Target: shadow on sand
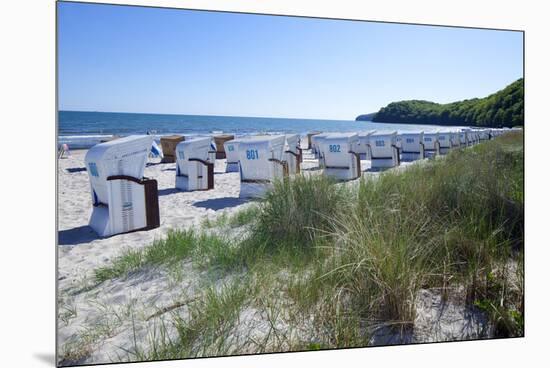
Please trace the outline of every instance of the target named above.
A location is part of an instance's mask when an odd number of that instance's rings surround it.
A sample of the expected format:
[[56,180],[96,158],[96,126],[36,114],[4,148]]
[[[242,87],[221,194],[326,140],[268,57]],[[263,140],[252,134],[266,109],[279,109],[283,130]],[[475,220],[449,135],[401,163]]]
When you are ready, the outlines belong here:
[[93,230],[90,226],[87,225],[65,230],[58,231],[58,245],[78,245],[78,244],[90,242],[99,238],[97,234]]
[[75,168],[67,168],[66,171],[70,173],[75,173],[87,171],[85,167],[77,167]]
[[381,173],[387,171],[392,168],[369,168],[365,170],[362,170],[362,172],[369,173]]
[[226,197],[222,198],[211,199],[194,203],[193,205],[196,207],[204,208],[208,209],[217,210],[233,207],[246,203],[249,200],[233,197]]
[[158,195],[159,197],[162,196],[174,194],[182,191],[178,190],[180,189],[174,188],[164,188],[166,189],[162,189],[158,190]]

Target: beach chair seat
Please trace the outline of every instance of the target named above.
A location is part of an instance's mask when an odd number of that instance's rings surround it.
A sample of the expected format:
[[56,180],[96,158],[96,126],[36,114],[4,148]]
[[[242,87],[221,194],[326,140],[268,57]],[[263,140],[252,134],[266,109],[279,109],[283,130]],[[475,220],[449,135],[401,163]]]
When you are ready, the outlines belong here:
[[214,188],[214,165],[216,152],[211,137],[191,139],[181,142],[176,146],[176,180],[175,187],[183,191],[209,190]]
[[141,135],[143,136],[131,136],[96,145],[87,152],[85,162],[90,181],[93,209],[89,224],[92,229],[101,237],[141,230],[149,230],[160,226],[160,220],[158,202],[158,186],[156,180],[143,177],[148,155],[152,146],[153,136]]

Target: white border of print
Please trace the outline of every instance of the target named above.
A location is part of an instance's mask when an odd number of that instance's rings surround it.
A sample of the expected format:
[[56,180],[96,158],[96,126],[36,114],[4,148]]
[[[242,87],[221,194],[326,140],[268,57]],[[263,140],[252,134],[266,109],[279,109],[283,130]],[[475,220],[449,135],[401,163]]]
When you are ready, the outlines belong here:
[[[526,338],[517,339],[326,351],[310,353],[295,353],[148,363],[140,363],[139,367],[254,367],[307,366],[330,367],[346,365],[393,366],[400,365],[409,367],[439,365],[447,367],[482,366],[516,367],[543,357],[549,325],[547,320],[549,301],[547,289],[549,249],[546,232],[549,205],[545,182],[547,163],[543,162],[548,125],[547,91],[550,84],[547,68],[550,63],[546,44],[547,22],[543,5],[532,5],[528,2],[463,0],[459,1],[374,1],[370,3],[358,0],[323,1],[297,0],[229,1],[213,0],[129,0],[104,2],[115,3],[323,17],[525,30],[526,90]],[[2,213],[0,270],[2,283],[0,309],[1,325],[2,367],[52,366],[54,362],[55,224],[55,162],[53,142],[55,135],[55,1],[31,0],[2,2],[2,21],[0,27],[2,38],[2,118],[3,156],[1,169],[3,181],[0,192]]]

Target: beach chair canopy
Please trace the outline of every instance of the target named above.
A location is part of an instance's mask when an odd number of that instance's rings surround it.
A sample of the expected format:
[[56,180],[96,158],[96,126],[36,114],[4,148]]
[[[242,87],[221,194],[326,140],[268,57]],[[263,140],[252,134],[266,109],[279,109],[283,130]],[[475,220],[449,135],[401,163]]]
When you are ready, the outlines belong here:
[[148,135],[133,135],[107,142],[98,144],[89,149],[85,158],[85,162],[89,177],[94,200],[94,204],[101,203],[108,205],[107,178],[111,176],[120,175],[129,176],[138,179],[142,179],[148,155],[152,146],[153,137]]

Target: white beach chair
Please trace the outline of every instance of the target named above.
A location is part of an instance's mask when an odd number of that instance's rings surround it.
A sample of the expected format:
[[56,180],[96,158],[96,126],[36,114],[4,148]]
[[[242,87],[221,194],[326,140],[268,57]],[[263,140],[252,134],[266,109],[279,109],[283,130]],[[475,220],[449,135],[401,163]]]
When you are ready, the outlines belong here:
[[288,165],[288,170],[291,175],[300,173],[300,165],[302,161],[302,150],[300,147],[300,134],[288,134],[284,137],[286,138],[285,147],[284,158]]
[[218,159],[226,159],[225,145],[223,144],[226,142],[235,139],[234,135],[230,134],[218,134],[213,136],[214,143],[216,152],[216,154],[215,158]]
[[491,129],[482,129],[478,131],[479,137],[479,141],[485,141],[490,140],[491,136]]
[[392,132],[378,132],[374,133],[369,136],[369,155],[371,159],[371,169],[388,168],[398,166],[400,163],[399,150],[396,144],[397,131]]
[[370,160],[370,148],[369,150],[370,144],[370,136],[376,132],[375,130],[370,130],[372,131],[360,132],[358,134],[358,141],[356,149],[355,147],[355,152],[357,152],[362,160]]
[[306,149],[312,149],[312,140],[311,138],[315,135],[323,133],[319,131],[313,131],[308,133],[307,134],[307,144],[308,144]]
[[353,150],[357,147],[359,140],[357,133],[333,133],[327,135],[320,143],[320,149],[324,158],[324,175],[330,176],[340,180],[351,180],[361,177],[361,169],[360,154]]
[[110,142],[97,144],[88,151],[85,158],[85,162],[90,180],[93,209],[89,224],[99,236],[110,236],[116,234],[139,230],[148,230],[160,226],[157,181],[143,177],[148,155],[152,145],[153,137],[145,135],[124,137]]
[[285,141],[285,135],[276,135],[272,136],[258,136],[240,139],[238,149],[240,172],[240,198],[258,197],[264,194],[266,190],[272,187],[274,181],[283,179],[288,173],[288,166],[283,156]]
[[477,134],[474,130],[470,129],[465,130],[466,133],[467,143],[468,146],[472,146],[476,144],[477,142]]
[[234,140],[227,141],[223,143],[226,156],[226,173],[233,172],[239,172],[239,156],[238,151],[239,139],[232,139]]
[[401,142],[402,144],[402,139],[400,134],[398,133],[396,136],[396,141],[395,145],[398,149],[398,150],[399,155],[401,152],[402,146]]
[[468,146],[468,139],[466,131],[462,131],[458,132],[460,144],[461,148],[462,147]]
[[439,140],[438,142],[439,133],[435,132],[425,132],[423,137],[425,157],[430,158],[436,156],[434,155],[439,155],[440,151],[439,152],[440,147]]
[[453,132],[449,130],[439,130],[437,140],[439,144],[439,154],[443,155],[449,153],[452,148],[452,141]]
[[476,129],[471,131],[473,138],[473,143],[474,145],[479,143],[480,139],[479,134],[479,130]]
[[453,148],[457,148],[461,146],[461,143],[460,134],[458,131],[454,130],[452,131],[451,132],[451,147]]
[[321,143],[324,138],[329,134],[327,133],[320,133],[322,134],[318,134],[311,137],[312,147],[312,152],[314,156],[314,158],[318,159],[318,166],[320,169],[324,168],[324,158],[321,149]]
[[192,139],[180,142],[176,147],[176,180],[175,187],[183,191],[206,190],[214,189],[214,169],[216,150],[211,137],[205,137]]
[[421,132],[405,132],[399,135],[401,139],[401,159],[404,161],[411,161],[421,159],[425,157],[424,146],[423,140],[424,134],[421,130]]
[[327,135],[329,133],[321,133],[319,134],[313,135],[311,138],[311,148],[313,156],[318,159],[321,158],[320,143]]

